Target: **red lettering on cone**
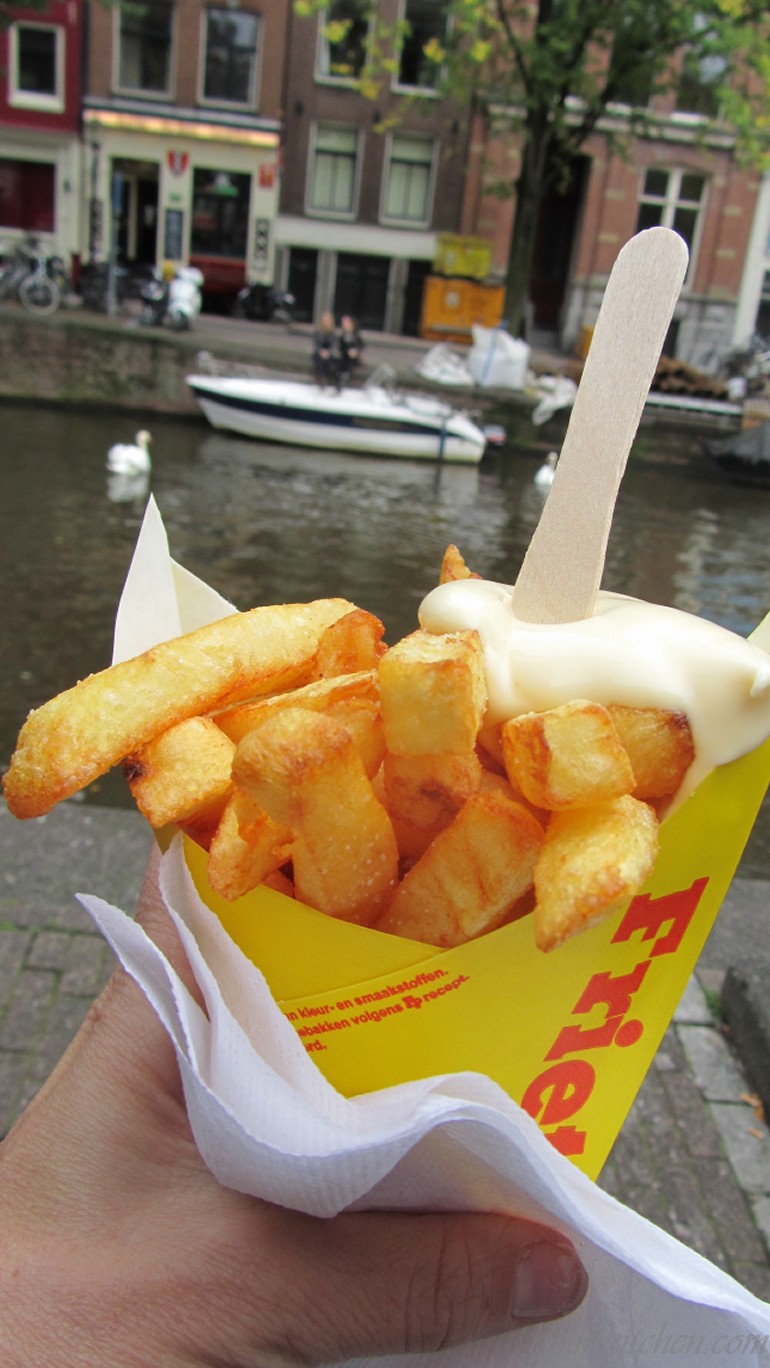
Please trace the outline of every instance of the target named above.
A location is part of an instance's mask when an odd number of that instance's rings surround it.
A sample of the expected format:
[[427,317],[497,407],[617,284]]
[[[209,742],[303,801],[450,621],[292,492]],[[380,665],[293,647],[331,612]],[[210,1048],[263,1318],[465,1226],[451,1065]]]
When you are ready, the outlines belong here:
[[647,958],[627,973],[617,976],[605,970],[593,975],[571,1012],[572,1016],[589,1015],[597,1006],[606,1008],[604,1020],[591,1027],[573,1023],[560,1030],[544,1061],[554,1061],[529,1084],[522,1099],[521,1106],[543,1129],[549,1142],[561,1153],[568,1156],[584,1153],[587,1132],[562,1123],[580,1111],[592,1094],[596,1080],[595,1070],[586,1059],[564,1057],[613,1046],[626,1048],[637,1043],[644,1033],[644,1022],[627,1016],[648,971],[651,959],[678,951],[709,880],[704,877],[694,881],[690,888],[656,898],[644,894],[632,900],[613,938],[613,944],[627,942],[639,931],[643,942],[653,941]]
[[557,1125],[581,1109],[592,1092],[595,1080],[595,1071],[587,1061],[579,1059],[558,1063],[543,1072],[530,1084],[522,1100],[522,1108],[543,1126]]
[[584,1153],[587,1135],[586,1131],[578,1131],[574,1125],[563,1126],[552,1132],[546,1132],[546,1137],[553,1146],[562,1154],[567,1157]]
[[[690,888],[654,899],[648,894],[634,898],[613,938],[613,943],[627,941],[638,931],[642,931],[642,941],[655,940],[648,958],[673,953],[678,949],[709,880],[705,877],[695,881]],[[669,931],[658,940],[658,933],[666,923],[671,923]]]

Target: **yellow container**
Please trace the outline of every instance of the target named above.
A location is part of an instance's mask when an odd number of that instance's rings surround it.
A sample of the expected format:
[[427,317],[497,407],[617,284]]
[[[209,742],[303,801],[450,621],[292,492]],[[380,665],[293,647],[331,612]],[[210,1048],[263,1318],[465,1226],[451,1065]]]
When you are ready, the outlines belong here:
[[481,284],[473,280],[432,276],[428,276],[424,284],[420,330],[420,335],[427,340],[469,343],[472,339],[472,328],[474,324],[494,329],[501,322],[504,303],[504,287]]
[[244,953],[261,969],[278,1004],[329,1081],[347,1097],[415,1079],[466,1070],[486,1073],[533,1116],[552,1143],[590,1176],[597,1176],[640,1086],[694,966],[739,861],[770,777],[770,743],[713,773],[662,827],[660,855],[649,883],[622,911],[547,955],[535,949],[529,917],[463,946],[444,951],[333,920],[280,894],[262,889],[231,904],[216,896],[206,878],[206,853],[188,841],[186,856],[198,890]]
[[436,274],[452,277],[463,277],[482,281],[489,275],[492,256],[492,244],[486,239],[470,235],[450,234],[439,234],[433,264],[433,268]]

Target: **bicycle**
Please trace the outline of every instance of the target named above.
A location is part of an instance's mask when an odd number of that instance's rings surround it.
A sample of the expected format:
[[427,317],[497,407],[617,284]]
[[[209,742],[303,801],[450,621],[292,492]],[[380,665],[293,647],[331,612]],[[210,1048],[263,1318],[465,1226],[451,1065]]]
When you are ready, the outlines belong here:
[[24,308],[37,315],[48,315],[59,309],[63,301],[66,278],[63,261],[58,257],[46,258],[40,249],[38,239],[30,237],[16,247],[8,263],[0,276],[0,299],[17,298]]

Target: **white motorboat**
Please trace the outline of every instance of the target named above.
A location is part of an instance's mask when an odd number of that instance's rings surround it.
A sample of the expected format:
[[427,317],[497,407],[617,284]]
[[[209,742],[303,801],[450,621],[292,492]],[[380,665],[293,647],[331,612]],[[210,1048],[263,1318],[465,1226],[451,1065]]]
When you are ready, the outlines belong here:
[[379,367],[362,388],[324,389],[308,382],[272,379],[189,375],[187,381],[207,419],[215,428],[266,441],[335,451],[478,464],[486,446],[485,433],[467,416],[429,395],[397,392],[390,373]]

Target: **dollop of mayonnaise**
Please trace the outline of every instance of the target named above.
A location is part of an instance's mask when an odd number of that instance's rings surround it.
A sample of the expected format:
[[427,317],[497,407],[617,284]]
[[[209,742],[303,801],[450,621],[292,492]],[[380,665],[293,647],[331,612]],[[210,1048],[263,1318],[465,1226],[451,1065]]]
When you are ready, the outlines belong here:
[[673,710],[688,716],[696,756],[674,801],[679,804],[713,768],[754,750],[770,733],[770,653],[716,624],[678,610],[603,591],[599,593],[591,618],[559,624],[530,623],[515,617],[512,586],[471,578],[444,583],[429,593],[418,610],[421,626],[432,634],[476,629],[483,645],[488,692],[487,721],[492,724],[529,711],[542,711],[576,699]]

